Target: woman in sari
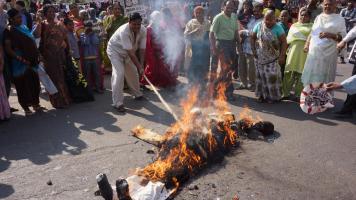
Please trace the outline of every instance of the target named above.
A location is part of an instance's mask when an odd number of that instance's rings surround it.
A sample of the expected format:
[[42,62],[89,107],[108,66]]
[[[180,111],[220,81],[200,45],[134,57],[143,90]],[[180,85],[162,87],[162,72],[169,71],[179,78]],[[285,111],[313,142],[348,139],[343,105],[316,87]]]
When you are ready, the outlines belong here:
[[106,52],[107,44],[109,40],[116,30],[122,25],[128,22],[128,18],[122,15],[121,11],[121,7],[117,2],[112,8],[112,12],[113,14],[103,19],[103,27],[104,31],[106,34],[100,49],[102,60],[104,67],[105,72],[111,72],[111,68],[112,68],[110,61]]
[[326,83],[335,81],[338,52],[336,47],[337,43],[341,41],[342,37],[346,35],[346,28],[344,19],[340,15],[335,13],[336,7],[336,0],[323,0],[323,14],[318,15],[314,22],[311,33],[305,45],[305,49],[308,53],[302,76],[302,81],[304,86],[305,86],[311,83]]
[[[161,87],[165,87],[176,86],[177,82],[176,78],[178,73],[177,69],[174,65],[170,65],[166,63],[164,51],[163,44],[168,35],[165,35],[167,30],[166,25],[168,26],[164,21],[168,20],[172,20],[172,18],[164,19],[166,15],[162,12],[154,11],[150,17],[150,24],[147,28],[147,35],[145,57],[146,64],[144,74],[155,86]],[[140,84],[146,85],[148,84],[143,76]],[[171,15],[167,17],[172,17]]]
[[188,80],[192,83],[204,84],[209,72],[210,52],[209,34],[210,26],[210,22],[204,19],[204,8],[201,6],[199,6],[194,9],[194,15],[195,19],[190,20],[187,24],[184,34],[186,39],[190,41],[192,50],[192,56],[189,68],[188,69]]
[[4,66],[4,54],[3,49],[4,48],[0,47],[0,121],[4,120],[9,119],[11,114],[10,111],[10,106],[8,100],[7,94],[6,92],[4,78],[3,74]]
[[287,46],[286,37],[283,28],[276,23],[276,18],[273,10],[268,10],[265,15],[263,21],[258,24],[254,27],[252,36],[251,41],[251,45],[253,53],[256,59],[256,86],[255,93],[257,98],[259,102],[267,101],[268,103],[272,103],[281,100],[281,78],[280,65],[285,63],[285,58]]
[[289,31],[287,38],[287,42],[289,45],[287,56],[286,65],[282,87],[283,93],[283,98],[289,98],[292,87],[295,85],[294,93],[297,101],[299,101],[300,94],[303,88],[303,85],[301,81],[301,78],[305,62],[307,55],[303,50],[304,46],[309,35],[311,31],[312,25],[310,22],[311,13],[305,8],[301,8],[299,14],[298,22],[292,25]]
[[35,30],[37,34],[41,35],[40,48],[39,48],[42,56],[45,69],[47,73],[55,85],[58,91],[58,93],[49,96],[51,104],[55,108],[66,108],[70,104],[71,100],[70,96],[65,79],[65,67],[67,63],[67,53],[70,53],[65,49],[69,46],[68,44],[66,32],[62,26],[54,21],[55,13],[55,8],[50,5],[46,5],[43,9],[44,15],[47,19],[37,26],[39,29]]
[[20,14],[16,9],[12,9],[7,12],[9,19],[10,25],[9,29],[5,31],[5,48],[7,56],[9,61],[12,74],[12,79],[15,85],[17,93],[19,103],[24,110],[26,116],[31,115],[33,111],[29,110],[31,105],[36,112],[44,110],[40,105],[39,97],[40,91],[40,85],[38,76],[36,72],[39,62],[39,53],[36,46],[35,39],[28,28],[22,24],[22,19]]

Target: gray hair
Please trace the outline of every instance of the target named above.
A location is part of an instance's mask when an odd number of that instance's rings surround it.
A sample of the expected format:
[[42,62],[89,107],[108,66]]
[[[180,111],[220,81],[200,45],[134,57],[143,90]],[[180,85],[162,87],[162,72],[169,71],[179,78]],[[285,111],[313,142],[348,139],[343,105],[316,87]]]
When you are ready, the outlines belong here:
[[161,21],[162,17],[162,16],[161,12],[157,11],[154,11],[150,14],[149,19],[150,19],[149,23],[152,24],[156,23]]

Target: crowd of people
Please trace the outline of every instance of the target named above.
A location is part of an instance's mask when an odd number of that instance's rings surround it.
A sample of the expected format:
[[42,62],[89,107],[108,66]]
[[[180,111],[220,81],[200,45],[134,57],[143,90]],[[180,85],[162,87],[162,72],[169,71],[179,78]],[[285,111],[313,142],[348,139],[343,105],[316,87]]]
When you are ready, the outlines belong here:
[[[185,1],[181,10],[173,10],[168,5],[149,13],[149,24],[138,12],[125,16],[122,7],[117,3],[99,8],[92,4],[85,6],[74,4],[69,5],[67,10],[48,1],[28,7],[23,0],[13,2],[0,4],[0,38],[3,44],[0,48],[0,120],[10,119],[11,112],[17,112],[16,108],[11,108],[8,101],[11,85],[15,87],[19,103],[27,116],[45,110],[40,104],[41,83],[47,91],[51,105],[57,109],[68,108],[72,102],[94,101],[94,93],[102,94],[105,90],[103,84],[104,74],[111,74],[112,106],[119,112],[125,112],[124,99],[124,90],[126,86],[137,101],[144,99],[142,90],[150,83],[162,88],[174,88],[178,83],[177,78],[182,71],[190,83],[199,86],[203,92],[207,84],[225,83],[226,87],[226,96],[229,101],[235,101],[234,89],[245,89],[254,91],[258,102],[276,103],[284,99],[298,101],[303,87],[312,83],[327,83],[335,81],[337,61],[340,52],[354,37],[353,21],[356,16],[355,0],[343,1],[344,8],[340,9],[340,2],[335,0],[290,0],[286,1],[268,0],[261,2],[250,0],[243,0],[239,10],[239,0],[197,2]],[[350,95],[340,113],[350,115],[355,107],[355,97]],[[235,78],[239,83],[237,88],[232,84]]]

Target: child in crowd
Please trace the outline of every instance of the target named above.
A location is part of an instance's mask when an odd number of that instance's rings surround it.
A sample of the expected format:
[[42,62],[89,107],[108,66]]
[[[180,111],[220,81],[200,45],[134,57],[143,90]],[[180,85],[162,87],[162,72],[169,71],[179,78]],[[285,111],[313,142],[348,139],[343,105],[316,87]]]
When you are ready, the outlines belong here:
[[[96,33],[94,32],[92,28],[93,26],[92,22],[88,22],[84,24],[85,30],[85,32],[80,35],[80,43],[81,47],[83,50],[83,74],[88,83],[92,82],[90,78],[92,77],[94,78],[95,88],[95,92],[99,93],[103,93],[103,90],[101,88],[100,71],[100,67],[97,62],[98,54],[98,50],[100,42],[98,37]],[[93,85],[92,88],[94,88]]]
[[77,66],[80,66],[79,62],[80,58],[80,55],[78,43],[78,39],[74,31],[74,24],[73,20],[69,19],[70,18],[65,18],[63,22],[64,26],[65,25],[68,41],[70,49],[70,53],[72,57],[73,58],[74,58],[77,64]]
[[296,98],[291,100],[299,101],[300,94],[303,89],[303,85],[301,81],[301,78],[303,70],[307,55],[307,53],[303,51],[304,46],[311,31],[312,25],[310,22],[311,14],[306,8],[301,8],[299,15],[298,22],[293,24],[290,29],[287,38],[287,43],[290,45],[288,50],[284,76],[282,87],[283,93],[283,98],[289,98],[293,86],[295,87],[294,92]]

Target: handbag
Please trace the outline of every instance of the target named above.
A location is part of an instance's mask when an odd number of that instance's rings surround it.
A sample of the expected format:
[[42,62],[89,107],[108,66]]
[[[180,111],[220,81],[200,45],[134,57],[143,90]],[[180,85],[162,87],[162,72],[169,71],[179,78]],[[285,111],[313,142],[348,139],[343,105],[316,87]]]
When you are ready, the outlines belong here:
[[37,73],[39,77],[39,79],[42,84],[45,88],[46,91],[51,95],[58,93],[58,91],[56,87],[44,69],[42,61],[38,66]]

